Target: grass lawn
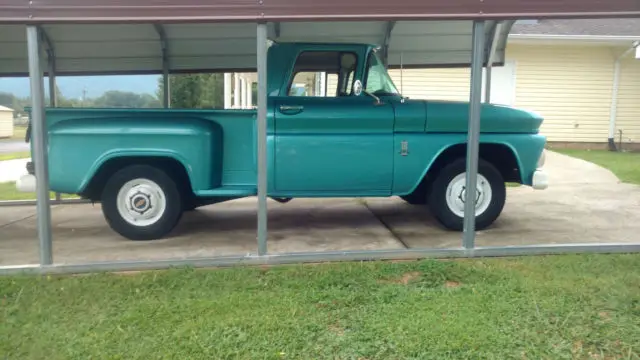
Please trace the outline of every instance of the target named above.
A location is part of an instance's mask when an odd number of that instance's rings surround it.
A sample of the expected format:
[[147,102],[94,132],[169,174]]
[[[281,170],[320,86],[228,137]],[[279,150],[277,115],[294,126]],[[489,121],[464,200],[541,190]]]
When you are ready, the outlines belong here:
[[27,127],[25,126],[14,126],[14,133],[12,139],[16,140],[20,140],[24,141],[27,129]]
[[[0,184],[0,201],[7,200],[31,200],[36,199],[36,193],[26,193],[18,192],[15,186],[15,182],[4,182]],[[62,198],[78,198],[74,195],[65,194],[61,194]],[[54,199],[55,197],[55,193],[51,191],[51,198]]]
[[640,352],[640,254],[630,255],[578,255],[444,261],[345,263],[203,270],[184,269],[150,272],[77,276],[28,276],[0,277],[0,358],[9,359],[416,359],[639,359]]
[[10,160],[19,159],[29,158],[31,157],[31,153],[30,151],[26,151],[24,152],[4,153],[0,153],[0,161]]
[[640,184],[640,153],[612,152],[604,150],[584,150],[562,149],[554,149],[554,151],[589,161],[611,170],[614,174],[624,182]]

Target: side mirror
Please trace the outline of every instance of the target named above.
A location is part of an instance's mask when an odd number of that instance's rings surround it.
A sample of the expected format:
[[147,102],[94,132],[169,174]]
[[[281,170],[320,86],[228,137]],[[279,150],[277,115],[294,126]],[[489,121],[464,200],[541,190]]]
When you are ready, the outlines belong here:
[[358,96],[364,92],[367,95],[375,99],[376,103],[376,105],[381,105],[382,103],[381,99],[375,95],[363,89],[363,86],[361,81],[360,80],[356,80],[353,85],[353,94],[357,96]]
[[356,79],[353,85],[353,91],[352,91],[355,96],[360,96],[363,91],[363,86],[361,81]]

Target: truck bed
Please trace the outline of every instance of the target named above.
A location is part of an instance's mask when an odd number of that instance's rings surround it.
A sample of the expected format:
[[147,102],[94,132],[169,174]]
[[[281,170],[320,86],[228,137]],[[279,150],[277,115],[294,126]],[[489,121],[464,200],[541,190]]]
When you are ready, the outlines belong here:
[[[184,166],[191,179],[194,194],[201,196],[245,196],[255,192],[256,170],[257,159],[254,145],[256,140],[255,121],[258,112],[251,110],[134,109],[46,108],[46,119],[49,145],[49,163],[52,190],[67,193],[81,193],[98,170],[106,163],[115,158],[148,156],[167,157],[177,160]],[[65,149],[83,149],[79,152],[71,153]]]

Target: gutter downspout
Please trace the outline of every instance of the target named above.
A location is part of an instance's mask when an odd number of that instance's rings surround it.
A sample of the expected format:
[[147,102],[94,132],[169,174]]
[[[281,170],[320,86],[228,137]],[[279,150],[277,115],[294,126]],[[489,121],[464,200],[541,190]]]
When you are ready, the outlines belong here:
[[617,113],[617,102],[619,88],[620,74],[621,60],[631,52],[635,50],[639,46],[640,42],[637,41],[632,44],[632,46],[625,51],[619,56],[616,59],[614,65],[614,75],[613,82],[612,95],[610,109],[609,129],[608,134],[608,147],[610,151],[617,151],[615,143],[615,133]]
[[494,26],[493,36],[491,42],[485,70],[485,103],[491,103],[491,79],[493,64],[495,60],[495,56],[497,49],[499,37],[502,31],[503,23],[499,22]]

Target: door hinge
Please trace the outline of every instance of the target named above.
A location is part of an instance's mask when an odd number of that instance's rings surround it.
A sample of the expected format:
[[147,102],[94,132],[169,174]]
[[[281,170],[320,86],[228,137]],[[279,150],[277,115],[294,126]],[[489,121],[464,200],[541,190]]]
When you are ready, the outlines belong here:
[[408,154],[408,141],[401,141],[401,149],[400,154],[403,156],[407,156]]

